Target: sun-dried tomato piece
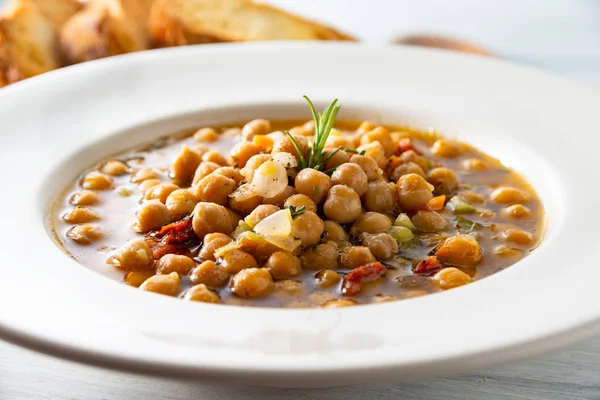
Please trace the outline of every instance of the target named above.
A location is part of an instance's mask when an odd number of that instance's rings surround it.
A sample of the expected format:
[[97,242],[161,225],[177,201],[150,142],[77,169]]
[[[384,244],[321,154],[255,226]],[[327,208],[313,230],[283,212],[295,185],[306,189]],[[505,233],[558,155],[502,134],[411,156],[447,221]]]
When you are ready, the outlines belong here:
[[347,276],[344,281],[342,287],[342,293],[346,296],[354,296],[362,290],[363,284],[374,280],[385,274],[386,270],[385,266],[379,262],[373,262],[353,269]]
[[398,153],[402,153],[410,150],[414,150],[416,151],[413,146],[412,142],[410,138],[402,138],[399,140],[398,147]]
[[197,243],[198,239],[193,230],[191,218],[185,218],[168,225],[163,226],[159,231],[152,232],[146,236],[146,241],[151,249],[153,254],[153,258],[157,260],[167,254],[184,254],[189,247]]
[[152,234],[151,235],[157,238],[165,240],[166,239],[165,243],[174,244],[188,242],[196,237],[193,231],[191,218],[185,218],[170,224],[164,226],[158,231]]
[[431,274],[436,271],[443,268],[443,266],[438,260],[436,256],[431,256],[426,259],[422,260],[413,270],[414,273],[419,274]]

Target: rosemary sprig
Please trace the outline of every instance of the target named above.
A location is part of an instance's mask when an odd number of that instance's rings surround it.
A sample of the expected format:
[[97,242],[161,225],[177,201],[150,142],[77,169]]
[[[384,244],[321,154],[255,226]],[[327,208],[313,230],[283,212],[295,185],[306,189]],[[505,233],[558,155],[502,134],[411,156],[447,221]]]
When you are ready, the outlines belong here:
[[309,147],[306,158],[304,157],[298,144],[289,131],[285,131],[286,135],[290,138],[300,158],[299,165],[299,169],[310,168],[318,170],[322,170],[327,163],[341,148],[341,146],[328,154],[324,150],[325,145],[333,127],[337,114],[340,108],[337,104],[338,100],[336,99],[324,110],[322,114],[317,113],[313,103],[307,96],[303,96],[307,102],[312,115],[315,127],[315,131],[312,146]]
[[306,206],[302,206],[298,208],[295,207],[297,206],[291,205],[283,207],[286,208],[288,208],[290,211],[292,218],[302,214],[306,210]]

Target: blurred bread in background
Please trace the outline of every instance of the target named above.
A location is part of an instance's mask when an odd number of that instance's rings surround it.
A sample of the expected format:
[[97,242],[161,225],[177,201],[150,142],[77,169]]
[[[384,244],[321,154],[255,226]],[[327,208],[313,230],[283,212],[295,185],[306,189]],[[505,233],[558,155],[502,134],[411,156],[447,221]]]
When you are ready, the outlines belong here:
[[301,18],[265,4],[260,4],[245,0],[156,0],[152,10],[149,24],[151,33],[155,43],[161,46],[175,46],[202,43],[209,41],[229,42],[234,41],[287,40],[356,40],[349,36],[324,25]]
[[67,21],[60,31],[59,43],[61,56],[65,64],[73,64],[116,55],[149,49],[151,41],[148,32],[148,19],[153,0],[91,0],[86,7]]
[[68,0],[11,0],[0,17],[0,87],[61,67],[61,63],[57,50],[57,42],[58,30],[61,24],[75,14],[80,7],[79,2]]
[[[152,48],[218,42],[235,42],[273,40],[332,40],[355,41],[353,37],[323,24],[300,17],[274,7],[249,0],[86,0],[11,0],[0,14],[0,87],[65,66],[110,56],[146,50]],[[486,55],[492,54],[472,44],[442,37],[426,35],[400,37],[395,43],[441,48]]]

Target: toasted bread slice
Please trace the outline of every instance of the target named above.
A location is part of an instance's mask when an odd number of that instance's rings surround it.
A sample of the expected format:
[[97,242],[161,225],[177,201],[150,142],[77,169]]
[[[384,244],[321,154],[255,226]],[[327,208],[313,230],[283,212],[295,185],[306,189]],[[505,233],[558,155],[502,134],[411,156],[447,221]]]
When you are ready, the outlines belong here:
[[147,27],[150,10],[153,0],[91,0],[85,8],[70,19],[62,28],[59,39],[61,53],[66,64],[72,64],[110,56],[144,50],[149,48],[149,36]]
[[0,85],[5,85],[46,72],[56,69],[60,67],[60,61],[56,51],[56,30],[51,22],[46,19],[36,5],[34,0],[12,0],[0,18]]
[[31,0],[31,2],[35,4],[44,17],[52,24],[55,29],[60,29],[68,19],[83,8],[82,4],[76,0]]
[[150,17],[150,30],[155,43],[162,46],[172,46],[201,43],[208,41],[244,41],[267,40],[354,40],[353,38],[328,27],[290,14],[268,5],[255,3],[249,0],[155,0]]

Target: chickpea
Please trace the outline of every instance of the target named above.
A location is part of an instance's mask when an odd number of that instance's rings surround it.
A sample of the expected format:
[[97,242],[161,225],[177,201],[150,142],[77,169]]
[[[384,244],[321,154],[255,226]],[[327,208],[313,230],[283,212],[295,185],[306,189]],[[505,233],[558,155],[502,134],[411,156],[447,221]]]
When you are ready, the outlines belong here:
[[[286,152],[291,154],[299,160],[300,158],[297,151],[295,146],[291,140],[288,136],[284,136],[279,140],[275,141],[273,146],[272,153],[273,154],[281,152]],[[308,141],[307,137],[299,135],[292,135],[304,157],[308,156],[307,155],[308,149]]]
[[129,242],[112,257],[107,262],[120,269],[127,270],[140,270],[149,269],[152,265],[154,261],[151,249],[150,248],[144,239],[134,239]]
[[194,175],[192,181],[192,186],[196,186],[201,180],[215,171],[221,167],[221,165],[209,161],[201,162],[197,169],[195,170]]
[[166,254],[159,259],[156,264],[156,274],[168,274],[174,272],[176,272],[181,275],[187,275],[196,265],[194,261],[190,258],[184,255],[170,254]]
[[521,250],[505,245],[498,245],[494,250],[494,254],[501,257],[512,258],[520,258],[523,256],[523,252]]
[[95,190],[104,190],[109,189],[113,187],[113,182],[111,178],[103,174],[96,171],[92,171],[85,175],[81,185],[84,189]]
[[131,271],[126,274],[124,278],[124,282],[128,285],[138,288],[141,284],[149,278],[155,274],[152,270],[143,270],[141,271]]
[[295,178],[295,187],[299,194],[303,194],[309,197],[318,205],[325,199],[332,185],[332,182],[330,177],[324,173],[311,168],[305,168],[298,173]]
[[455,288],[472,282],[473,280],[469,275],[458,269],[453,267],[448,267],[450,268],[445,268],[436,273],[432,278],[432,281],[439,287],[444,290],[449,289]]
[[211,149],[208,148],[208,147],[198,144],[199,145],[193,145],[190,149],[195,152],[201,156],[202,156]]
[[314,201],[309,197],[303,194],[297,194],[290,196],[284,203],[284,207],[288,207],[292,206],[299,210],[301,207],[305,207],[305,210],[308,211],[317,212],[317,207]]
[[127,164],[117,160],[109,160],[102,166],[101,171],[103,173],[110,176],[117,176],[126,174],[128,172],[128,168]]
[[341,254],[340,260],[343,267],[350,269],[353,269],[366,264],[377,261],[374,256],[368,247],[360,246],[353,246],[345,249]]
[[350,162],[358,165],[362,168],[365,173],[367,177],[368,181],[372,181],[380,179],[383,174],[383,172],[379,167],[374,159],[365,155],[355,154],[350,158]]
[[233,168],[235,167],[233,167],[227,166],[216,169],[213,174],[217,174],[222,175],[234,180],[237,186],[244,178],[243,176],[240,172],[239,169]]
[[363,145],[375,142],[376,141],[380,143],[383,147],[385,151],[385,155],[389,157],[396,152],[397,146],[392,137],[389,130],[385,127],[379,126],[370,131],[367,132],[362,135],[360,140],[360,144]]
[[104,232],[101,227],[96,225],[86,224],[78,225],[71,228],[67,231],[66,236],[75,242],[81,245],[87,245],[92,243],[101,239],[105,236]]
[[214,128],[206,127],[205,128],[199,129],[193,136],[195,140],[201,143],[209,143],[214,142],[218,140],[219,136],[217,132]]
[[369,211],[361,215],[354,223],[351,228],[351,232],[356,233],[379,233],[386,232],[392,226],[392,222],[389,217],[382,213],[374,212]]
[[72,224],[76,224],[89,222],[101,219],[100,218],[99,215],[93,210],[89,208],[85,207],[77,207],[64,214],[61,218],[68,223]]
[[391,178],[395,183],[401,176],[411,174],[416,174],[421,176],[425,178],[425,173],[423,169],[417,164],[411,161],[400,165],[394,169],[392,173]]
[[190,301],[195,301],[207,303],[213,303],[217,304],[221,302],[218,294],[209,289],[206,285],[202,284],[198,284],[190,288],[184,295],[184,299]]
[[321,307],[324,308],[334,308],[347,307],[357,305],[357,302],[353,300],[349,299],[334,299],[324,303]]
[[145,196],[146,192],[155,186],[162,183],[162,181],[158,179],[149,179],[141,182],[138,186],[138,187],[144,196]]
[[223,130],[222,135],[229,138],[236,138],[240,136],[241,136],[241,129],[237,127],[232,127],[234,128],[228,128]]
[[182,182],[186,182],[190,180],[201,162],[202,157],[201,154],[191,149],[184,144],[173,162],[171,169],[171,173],[172,177],[181,181]]
[[359,165],[352,163],[346,163],[337,167],[333,173],[331,178],[334,185],[345,185],[351,188],[361,197],[368,189],[367,182],[368,184],[367,176]]
[[339,252],[337,246],[334,242],[329,242],[321,244],[306,249],[300,256],[302,267],[307,270],[320,270],[333,268],[337,268],[338,264]]
[[280,210],[278,206],[272,205],[267,205],[263,204],[255,208],[244,220],[248,225],[253,228],[262,220]]
[[460,197],[465,201],[471,204],[483,204],[485,201],[485,197],[479,193],[472,191],[465,191],[460,193]]
[[330,148],[336,148],[340,147],[343,149],[354,148],[355,146],[353,138],[346,136],[337,135],[331,134],[327,139],[325,143],[325,147]]
[[242,219],[240,215],[236,212],[232,210],[229,208],[227,208],[227,211],[230,216],[232,224],[232,232],[237,227]]
[[251,121],[244,125],[241,131],[241,135],[245,140],[250,141],[257,135],[266,135],[271,132],[271,126],[270,121],[263,119],[256,119]]
[[357,133],[362,134],[363,134],[372,130],[376,128],[377,125],[374,123],[370,121],[363,121],[359,126],[357,129]]
[[239,168],[244,168],[251,157],[255,156],[261,152],[261,149],[257,145],[252,142],[240,142],[235,145],[230,151],[230,164],[238,167]]
[[430,170],[428,176],[428,181],[435,187],[433,192],[435,196],[443,195],[449,195],[455,192],[458,188],[458,178],[455,172],[450,169],[442,167],[438,167]]
[[424,232],[436,232],[444,230],[448,227],[448,221],[438,213],[434,211],[418,211],[412,218],[411,220],[416,227],[420,230]]
[[213,162],[222,166],[226,166],[228,165],[228,161],[227,160],[222,154],[215,150],[210,150],[205,153],[204,153],[202,157],[202,161],[207,162]]
[[440,157],[449,158],[453,158],[457,157],[462,154],[462,149],[458,143],[445,139],[437,139],[434,143],[431,149],[432,153]]
[[464,160],[462,164],[463,168],[469,171],[483,171],[488,169],[489,167],[487,163],[479,159],[473,158],[469,158],[471,159]]
[[189,214],[193,211],[197,201],[194,195],[187,189],[177,189],[170,193],[167,198],[165,203],[167,208],[175,221]]
[[164,182],[154,186],[147,190],[145,194],[145,200],[158,200],[164,204],[171,193],[180,188],[176,185],[168,182]]
[[257,268],[258,264],[255,258],[250,254],[246,252],[239,249],[234,249],[224,254],[220,264],[224,271],[230,274],[235,274],[244,269],[251,268]]
[[247,182],[251,182],[253,180],[254,172],[265,162],[271,160],[271,155],[267,154],[256,154],[248,159],[246,164],[240,171],[245,178]]
[[287,279],[299,275],[302,271],[300,259],[292,254],[291,253],[280,251],[282,252],[276,252],[271,255],[262,267],[267,269],[275,279]]
[[322,288],[328,288],[333,286],[339,283],[343,278],[335,271],[331,269],[326,269],[319,272],[316,276],[316,285]]
[[281,296],[297,296],[302,295],[305,289],[303,282],[287,279],[274,282],[274,294]]
[[400,300],[400,297],[390,295],[386,295],[378,294],[373,300],[374,303],[383,303],[393,301]]
[[142,290],[152,292],[169,296],[176,296],[179,291],[181,278],[175,271],[167,275],[156,275],[152,276],[145,281],[139,288]]
[[345,230],[341,225],[336,222],[329,220],[324,220],[324,228],[326,233],[324,239],[327,241],[332,241],[338,243],[347,241],[348,235]]
[[226,208],[220,205],[212,203],[200,202],[196,206],[193,212],[193,229],[195,233],[200,239],[204,239],[205,236],[210,233],[223,233],[228,234],[232,232],[233,228],[230,216]]
[[526,207],[520,204],[514,204],[503,209],[502,212],[503,215],[509,217],[519,219],[519,218],[523,218],[530,217],[531,215],[531,211]]
[[192,270],[190,274],[190,281],[194,284],[204,284],[209,287],[220,287],[228,282],[230,275],[222,267],[211,260],[206,260]]
[[253,195],[249,197],[243,198],[241,201],[236,194],[246,193],[249,191],[248,184],[243,184],[236,189],[229,197],[229,207],[236,212],[242,215],[247,215],[251,212],[263,202],[263,198],[258,195]]
[[387,158],[385,154],[385,150],[381,143],[377,141],[368,144],[359,146],[356,150],[360,152],[365,152],[364,155],[371,158],[376,162],[378,167],[381,169],[385,168],[387,164]]
[[300,239],[305,246],[309,246],[318,243],[324,230],[324,222],[318,217],[316,213],[310,211],[306,211],[295,217],[292,223],[292,230],[291,235],[296,238]]
[[132,178],[131,181],[135,183],[139,183],[149,179],[156,179],[160,177],[160,176],[157,172],[152,169],[148,168],[142,168],[135,173]]
[[308,302],[297,300],[295,300],[288,303],[286,303],[284,307],[287,308],[310,308],[310,304]]
[[171,215],[167,207],[163,203],[158,200],[150,200],[143,202],[137,214],[137,223],[138,229],[142,232],[146,232],[161,228],[163,226],[171,222]]
[[402,209],[410,211],[415,210],[424,204],[428,203],[433,197],[432,190],[433,192],[433,186],[428,183],[424,178],[416,174],[409,174],[401,177],[397,182],[398,202]]
[[264,198],[263,203],[268,204],[275,205],[281,208],[285,206],[285,201],[290,197],[298,193],[295,188],[291,186],[287,186],[286,188],[276,195],[272,197],[268,198]]
[[507,241],[515,243],[523,246],[532,244],[534,239],[532,234],[528,232],[522,230],[516,229],[509,229],[504,231],[504,235]]
[[190,190],[195,197],[200,202],[210,202],[222,205],[228,205],[229,195],[234,192],[236,184],[234,180],[226,177],[226,176],[213,173],[203,178]]
[[381,212],[391,212],[395,209],[397,202],[397,193],[395,185],[392,183],[380,180],[382,181],[375,181],[369,182],[367,190],[363,197],[363,204],[366,209],[370,211]]
[[261,268],[250,268],[239,271],[232,279],[232,287],[233,291],[238,297],[251,298],[263,297],[271,293],[273,289],[273,280],[268,270]]
[[204,238],[203,244],[199,253],[199,257],[205,260],[210,260],[215,261],[216,259],[213,253],[218,249],[232,242],[234,240],[227,235],[222,233],[208,233]]
[[491,195],[491,199],[495,202],[501,204],[509,204],[513,203],[520,204],[527,204],[530,200],[530,196],[524,191],[516,188],[508,187],[500,187],[493,191]]
[[71,205],[81,206],[85,206],[96,205],[100,200],[98,193],[93,191],[87,190],[83,190],[72,195],[69,201]]
[[459,234],[445,240],[435,253],[438,259],[444,262],[460,266],[474,266],[478,264],[482,257],[482,250],[476,239],[469,235]]
[[424,157],[420,155],[414,150],[409,150],[404,152],[400,155],[400,159],[404,165],[405,164],[411,162],[416,164],[424,171],[429,170],[430,166],[430,162]]
[[337,294],[327,291],[317,291],[319,292],[314,292],[308,295],[308,300],[311,304],[315,305],[319,305],[319,306],[331,300],[333,300],[337,298]]
[[361,213],[361,200],[357,193],[352,189],[344,185],[335,185],[330,189],[323,207],[325,215],[330,219],[341,224],[350,223],[357,219]]
[[[347,152],[343,150],[339,150],[330,158],[325,167],[325,170],[335,168],[341,165],[349,162],[350,156]],[[327,148],[323,150],[325,151],[326,157],[330,155],[336,149]]]
[[398,245],[396,241],[393,237],[386,233],[379,233],[377,234],[371,234],[367,235],[363,241],[363,244],[368,247],[372,254],[379,259],[385,260],[390,258],[398,252]]

